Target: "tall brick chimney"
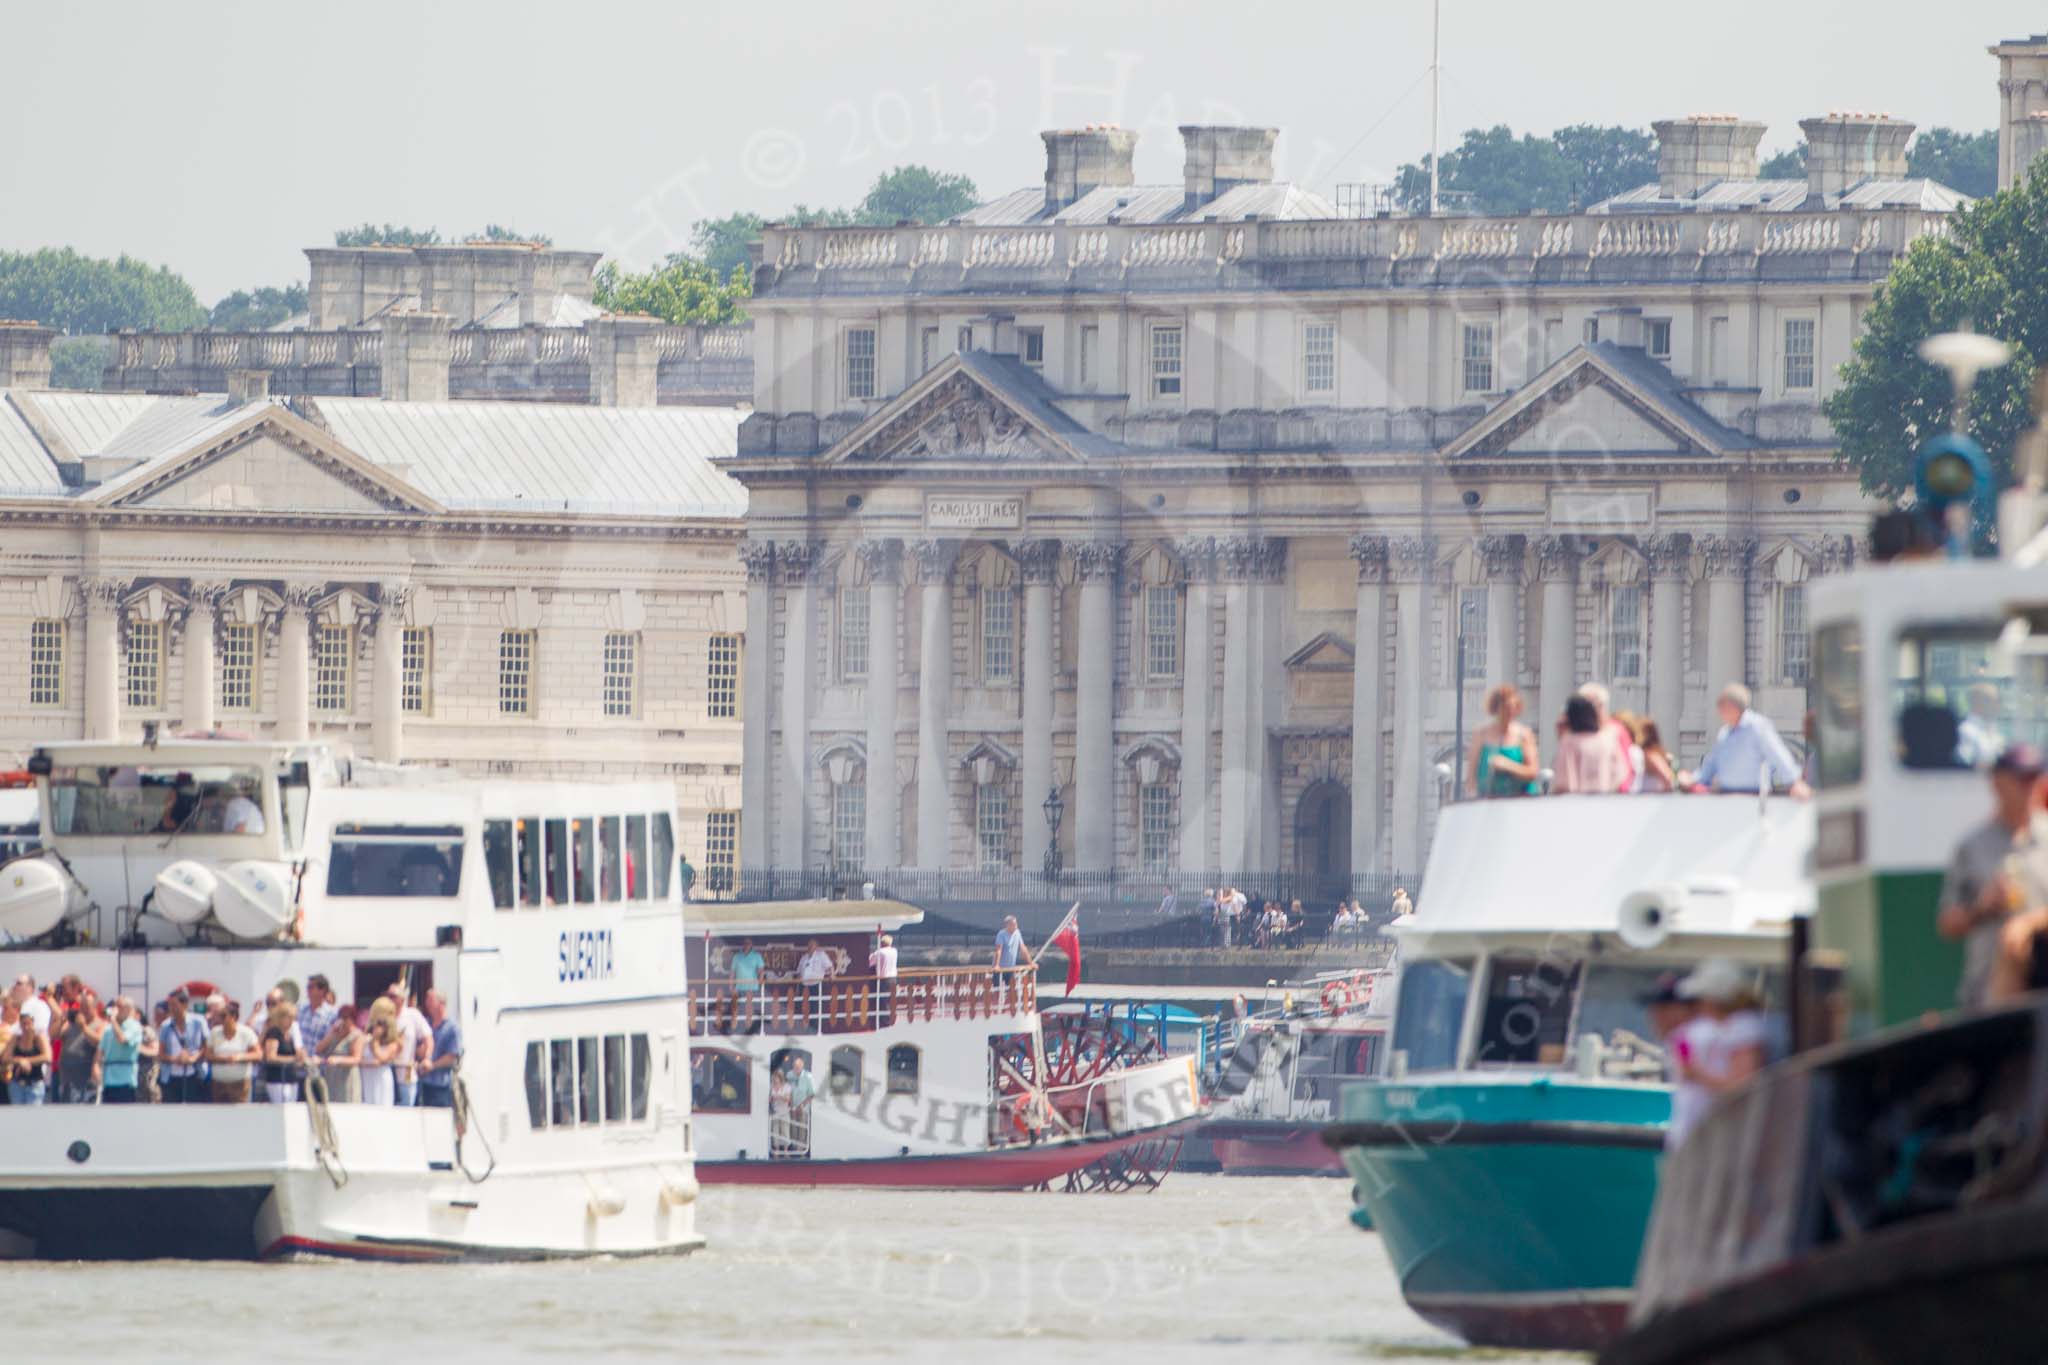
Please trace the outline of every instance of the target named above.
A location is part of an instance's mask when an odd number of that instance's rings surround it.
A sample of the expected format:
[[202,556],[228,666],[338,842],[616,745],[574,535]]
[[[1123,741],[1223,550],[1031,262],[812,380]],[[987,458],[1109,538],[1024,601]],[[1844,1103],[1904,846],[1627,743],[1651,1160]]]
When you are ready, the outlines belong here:
[[1658,140],[1658,179],[1662,194],[1670,198],[1691,199],[1713,184],[1725,180],[1755,180],[1759,172],[1758,150],[1766,125],[1731,115],[1697,114],[1685,118],[1654,122],[1653,128]]
[[1916,125],[1884,114],[1832,112],[1823,117],[1801,120],[1800,126],[1808,144],[1807,167],[1810,199],[1839,193],[1868,178],[1903,178],[1907,173],[1907,147]]
[[29,321],[0,319],[0,389],[8,388],[40,390],[49,388],[52,372],[51,345],[57,330]]
[[1093,125],[1080,129],[1042,131],[1041,136],[1046,148],[1045,203],[1047,214],[1058,212],[1096,188],[1129,186],[1135,184],[1133,160],[1138,134],[1134,131],[1107,125]]
[[594,406],[650,408],[656,406],[659,357],[657,332],[665,325],[660,318],[637,314],[604,314],[585,323],[589,333],[590,401]]
[[451,318],[445,313],[401,309],[387,314],[381,322],[380,397],[394,401],[446,401],[449,397],[449,376],[452,354],[450,334]]
[[1270,183],[1274,177],[1273,154],[1279,129],[1241,126],[1185,125],[1180,127],[1185,149],[1184,174],[1186,210],[1190,212],[1237,187],[1248,184]]
[[2048,148],[2048,33],[1999,43],[1988,50],[1999,59],[2000,122],[1999,127],[1998,188],[2002,190],[2017,182]]

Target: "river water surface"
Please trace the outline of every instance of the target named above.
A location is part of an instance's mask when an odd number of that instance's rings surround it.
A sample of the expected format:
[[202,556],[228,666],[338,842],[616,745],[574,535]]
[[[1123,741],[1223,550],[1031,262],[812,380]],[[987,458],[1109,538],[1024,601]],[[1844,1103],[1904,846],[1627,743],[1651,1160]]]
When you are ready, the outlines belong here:
[[1350,1226],[1348,1182],[1332,1179],[1259,1179],[1177,1174],[1152,1194],[1093,1195],[707,1189],[699,1213],[709,1248],[686,1258],[490,1266],[140,1264],[17,1266],[0,1272],[12,1308],[2,1340],[10,1359],[92,1358],[136,1365],[173,1358],[300,1365],[314,1361],[392,1362],[809,1358],[818,1361],[965,1362],[1110,1359],[1267,1362],[1274,1359],[1568,1361],[1464,1350],[1406,1310],[1378,1239]]

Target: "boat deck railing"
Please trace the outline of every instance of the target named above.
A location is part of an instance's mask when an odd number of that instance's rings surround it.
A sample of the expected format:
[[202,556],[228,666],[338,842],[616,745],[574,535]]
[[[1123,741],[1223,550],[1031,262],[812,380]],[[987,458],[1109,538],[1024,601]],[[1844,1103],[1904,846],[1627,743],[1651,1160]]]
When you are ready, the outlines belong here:
[[759,1034],[838,1034],[872,1032],[898,1023],[940,1020],[977,1020],[1029,1015],[1037,1010],[1035,966],[1011,967],[905,969],[893,977],[835,976],[813,983],[785,979],[743,983],[731,978],[710,978],[693,984],[689,993],[689,1029],[691,1036]]

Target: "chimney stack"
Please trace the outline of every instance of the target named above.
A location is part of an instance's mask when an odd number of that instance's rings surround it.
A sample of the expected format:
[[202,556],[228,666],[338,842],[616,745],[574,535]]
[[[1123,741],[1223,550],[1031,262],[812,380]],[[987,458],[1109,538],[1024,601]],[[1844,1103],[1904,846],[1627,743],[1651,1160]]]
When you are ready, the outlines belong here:
[[265,401],[269,398],[270,371],[265,369],[230,369],[226,376],[228,397],[234,405]]
[[450,316],[444,313],[402,309],[386,315],[381,324],[380,397],[392,401],[439,402],[449,399],[449,374],[451,362]]
[[590,337],[589,358],[589,392],[592,405],[608,407],[652,408],[656,406],[659,358],[658,333],[665,324],[658,318],[641,314],[604,314],[585,323]]
[[1241,185],[1270,183],[1274,178],[1273,153],[1279,129],[1257,127],[1184,125],[1179,130],[1184,140],[1185,209],[1190,212]]
[[1808,145],[1807,166],[1810,199],[1837,195],[1867,178],[1903,178],[1907,173],[1907,146],[1916,125],[1884,114],[1832,112],[1824,117],[1801,120],[1800,125]]
[[2002,191],[2019,181],[2048,146],[2048,33],[1999,43],[1988,50],[1999,59],[2000,120],[1997,186]]
[[1107,125],[1092,125],[1078,130],[1046,130],[1040,134],[1046,147],[1045,208],[1048,215],[1063,209],[1098,187],[1128,187],[1135,183],[1133,161],[1137,132]]
[[1739,119],[1735,115],[1698,114],[1679,119],[1660,121],[1652,125],[1658,140],[1658,177],[1661,193],[1668,198],[1690,199],[1717,182],[1728,180],[1755,180],[1759,172],[1758,148],[1766,128],[1763,123]]
[[42,390],[49,388],[52,373],[51,346],[57,330],[29,321],[0,319],[0,389]]

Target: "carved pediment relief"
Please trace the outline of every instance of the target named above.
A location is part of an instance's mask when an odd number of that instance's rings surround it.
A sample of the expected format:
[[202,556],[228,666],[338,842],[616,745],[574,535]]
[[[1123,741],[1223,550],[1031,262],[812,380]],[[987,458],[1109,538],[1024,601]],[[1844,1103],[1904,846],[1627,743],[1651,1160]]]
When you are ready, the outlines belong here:
[[949,373],[933,375],[858,429],[836,451],[833,458],[855,462],[990,461],[1078,458],[1078,453],[1065,439],[957,363]]
[[1284,661],[1284,666],[1292,672],[1342,672],[1348,674],[1354,669],[1355,650],[1349,641],[1333,632],[1323,632],[1310,640]]

